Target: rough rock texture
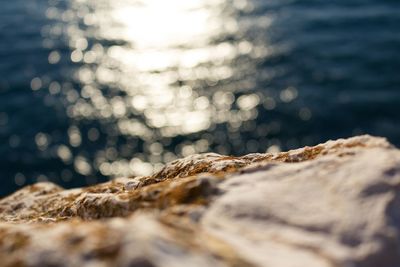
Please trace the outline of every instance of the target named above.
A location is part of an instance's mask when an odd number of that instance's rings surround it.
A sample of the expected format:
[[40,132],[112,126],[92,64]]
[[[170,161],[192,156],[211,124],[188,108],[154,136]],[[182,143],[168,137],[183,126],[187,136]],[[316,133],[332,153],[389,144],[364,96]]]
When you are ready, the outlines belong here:
[[166,266],[219,266],[324,267],[395,267],[400,265],[400,152],[384,139],[367,136],[359,136],[354,138],[332,141],[316,146],[275,154],[252,154],[242,157],[231,157],[214,154],[196,155],[170,163],[162,170],[149,177],[119,178],[107,183],[80,189],[65,190],[51,183],[40,183],[26,187],[7,197],[0,200],[0,266]]

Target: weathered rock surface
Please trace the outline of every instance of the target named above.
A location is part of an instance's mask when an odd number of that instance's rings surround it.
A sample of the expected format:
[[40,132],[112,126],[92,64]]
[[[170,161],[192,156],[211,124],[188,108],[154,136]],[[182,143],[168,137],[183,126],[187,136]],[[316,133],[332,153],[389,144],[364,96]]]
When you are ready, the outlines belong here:
[[330,267],[395,267],[400,265],[400,151],[381,138],[361,136],[333,141],[316,146],[275,154],[252,154],[242,157],[231,157],[214,154],[196,155],[170,163],[162,170],[149,177],[119,178],[107,183],[80,189],[65,190],[51,183],[41,183],[26,187],[7,197],[0,200],[0,266],[213,266]]

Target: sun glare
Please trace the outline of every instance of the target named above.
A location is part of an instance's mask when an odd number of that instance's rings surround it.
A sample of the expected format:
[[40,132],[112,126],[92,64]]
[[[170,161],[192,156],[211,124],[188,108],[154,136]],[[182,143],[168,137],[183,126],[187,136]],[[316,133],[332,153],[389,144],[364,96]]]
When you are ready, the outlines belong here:
[[[251,65],[235,66],[235,60],[239,57],[262,57],[267,51],[264,45],[258,47],[244,39],[224,41],[224,39],[239,32],[238,23],[234,13],[241,9],[245,9],[247,1],[233,1],[233,6],[222,0],[173,0],[169,1],[153,0],[144,1],[116,0],[102,0],[94,1],[74,0],[70,10],[60,13],[56,8],[50,8],[47,13],[49,18],[61,18],[67,25],[64,29],[57,25],[45,31],[53,39],[64,33],[71,48],[70,60],[79,66],[73,77],[75,81],[82,89],[76,88],[70,84],[51,86],[51,94],[64,94],[68,103],[67,114],[74,121],[87,120],[115,124],[114,130],[128,138],[138,138],[145,142],[144,149],[148,151],[154,143],[169,138],[201,132],[221,123],[229,123],[234,130],[244,122],[257,118],[257,106],[261,103],[259,95],[245,91],[252,87],[252,83],[229,85],[231,79],[239,69],[252,70]],[[123,175],[118,170],[129,169],[123,166],[128,161],[113,157],[104,157],[103,153],[98,153],[94,168],[99,170],[105,175]],[[165,151],[163,155],[152,155],[148,158],[140,159],[143,164],[135,163],[135,174],[146,174],[152,170],[149,166],[159,166],[160,161],[171,160],[171,152]],[[183,155],[207,151],[207,147],[197,146],[193,143],[187,142],[173,152]],[[74,127],[69,133],[71,147],[80,147],[82,138]],[[82,156],[74,163],[79,174],[91,172]],[[62,59],[56,50],[49,55],[49,62],[54,65]],[[42,86],[42,81],[38,78],[32,81],[32,90],[39,90]],[[65,148],[60,148],[59,155],[64,159],[71,158]],[[202,144],[210,144],[213,140],[201,139]],[[235,91],[242,92],[239,98],[235,99]],[[145,161],[151,161],[153,165],[148,165]]]

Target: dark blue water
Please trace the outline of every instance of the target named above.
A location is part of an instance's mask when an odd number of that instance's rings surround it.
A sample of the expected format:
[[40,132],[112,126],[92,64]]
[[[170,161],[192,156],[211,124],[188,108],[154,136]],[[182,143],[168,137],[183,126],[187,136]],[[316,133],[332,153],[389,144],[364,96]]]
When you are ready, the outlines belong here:
[[395,0],[277,1],[207,1],[182,5],[179,1],[154,3],[122,0],[115,1],[103,0],[92,3],[62,0],[15,0],[1,3],[0,15],[0,195],[8,194],[19,187],[39,181],[49,180],[67,187],[79,186],[104,181],[114,176],[148,174],[174,158],[206,151],[237,155],[253,152],[284,150],[317,143],[330,139],[366,133],[387,137],[394,145],[400,145],[400,2]]

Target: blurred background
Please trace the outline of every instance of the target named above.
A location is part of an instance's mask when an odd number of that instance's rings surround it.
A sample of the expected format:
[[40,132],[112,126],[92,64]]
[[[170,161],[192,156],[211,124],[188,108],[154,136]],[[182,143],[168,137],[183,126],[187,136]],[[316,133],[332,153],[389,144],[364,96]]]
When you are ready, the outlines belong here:
[[2,2],[0,13],[0,196],[10,193],[19,187],[39,181],[53,181],[65,187],[81,186],[101,182],[117,176],[150,174],[175,158],[210,151],[224,154],[241,155],[247,153],[285,150],[318,143],[330,139],[367,133],[386,137],[396,145],[400,145],[400,0],[156,0],[14,0]]

